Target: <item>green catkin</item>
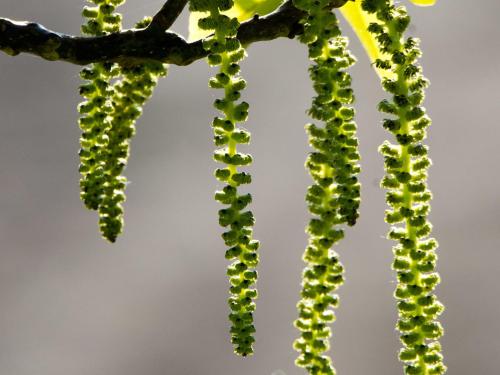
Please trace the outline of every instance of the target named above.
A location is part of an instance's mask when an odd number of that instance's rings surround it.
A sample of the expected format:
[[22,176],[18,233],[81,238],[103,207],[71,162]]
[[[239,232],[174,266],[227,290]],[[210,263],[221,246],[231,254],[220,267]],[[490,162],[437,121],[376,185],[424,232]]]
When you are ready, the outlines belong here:
[[[160,62],[152,61],[121,68],[122,78],[114,84],[111,102],[113,109],[111,116],[111,125],[108,135],[109,140],[106,149],[104,169],[104,181],[102,193],[103,197],[99,206],[99,222],[102,235],[111,242],[115,242],[123,227],[123,210],[122,203],[125,199],[125,188],[127,180],[122,174],[129,156],[130,141],[135,133],[135,122],[142,113],[142,107],[151,96],[159,78],[166,75],[166,67]],[[152,19],[148,18],[136,25],[137,28],[144,28]]]
[[[109,63],[94,63],[82,70],[80,76],[85,81],[80,87],[80,93],[86,100],[77,107],[81,115],[79,122],[82,133],[80,140],[80,165],[79,169],[81,174],[80,184],[82,200],[87,208],[97,210],[102,200],[102,190],[105,180],[106,149],[109,141],[109,131],[111,127],[111,114],[113,108],[109,98],[114,93],[110,81],[119,75],[119,70],[116,65]],[[96,6],[90,7],[85,5],[82,14],[88,21],[82,27],[82,32],[88,35],[99,36],[121,30],[121,15],[114,13],[115,8],[125,0],[88,0]]]
[[222,147],[214,152],[214,159],[226,166],[215,171],[216,178],[227,185],[220,191],[216,192],[215,199],[227,206],[219,211],[219,224],[227,229],[222,236],[225,243],[229,248],[225,255],[228,260],[233,260],[227,271],[231,287],[230,291],[229,306],[231,311],[229,316],[232,326],[230,331],[235,353],[242,356],[253,354],[254,331],[253,316],[258,291],[253,287],[257,278],[256,267],[258,263],[258,254],[259,242],[253,239],[254,216],[247,208],[252,199],[250,194],[242,194],[237,187],[251,182],[251,177],[248,173],[239,171],[238,167],[247,166],[252,162],[252,156],[237,151],[237,144],[248,144],[250,140],[250,133],[236,125],[247,120],[249,105],[243,101],[238,101],[246,83],[239,75],[239,61],[245,57],[245,51],[236,38],[239,23],[236,18],[230,18],[220,12],[230,10],[233,5],[233,0],[190,0],[190,10],[208,12],[207,17],[200,19],[199,25],[201,29],[214,31],[213,35],[203,41],[204,48],[209,52],[208,61],[209,65],[219,67],[219,72],[209,82],[210,87],[223,90],[224,98],[215,100],[214,105],[220,112],[220,116],[213,119],[214,138],[215,146]]
[[102,235],[113,243],[122,230],[123,224],[123,210],[122,203],[125,199],[124,191],[127,180],[122,174],[129,156],[130,140],[135,135],[135,122],[142,113],[142,106],[150,98],[159,77],[167,73],[162,63],[150,62],[121,69],[123,77],[114,87],[114,92],[112,99],[113,110],[106,154],[106,160],[104,168],[104,181],[102,193],[103,197],[99,206],[99,221]]
[[386,174],[382,181],[382,186],[387,189],[387,201],[390,207],[386,214],[386,221],[392,225],[388,237],[399,243],[393,248],[394,256],[393,269],[397,272],[398,284],[395,292],[399,313],[397,328],[401,333],[400,338],[403,345],[398,358],[405,364],[405,374],[434,375],[443,374],[447,371],[442,361],[441,346],[437,340],[442,336],[444,330],[436,318],[445,310],[434,294],[434,290],[441,279],[435,271],[437,241],[430,237],[431,225],[427,218],[430,211],[431,194],[427,187],[427,169],[432,164],[428,156],[428,148],[422,142],[426,136],[426,129],[432,121],[425,115],[425,110],[421,105],[424,98],[424,89],[428,86],[428,82],[422,75],[421,68],[416,63],[421,54],[416,38],[405,38],[404,33],[410,22],[410,18],[403,6],[394,6],[390,0],[364,0],[362,6],[365,11],[375,14],[378,21],[369,26],[369,31],[375,35],[381,49],[388,54],[390,60],[376,62],[378,66],[391,71],[393,78],[383,80],[383,87],[391,95],[391,99],[382,101],[379,105],[379,110],[389,115],[383,122],[384,127],[393,134],[397,143],[385,142],[379,149],[384,157]]
[[[126,179],[122,174],[128,160],[130,140],[135,133],[135,122],[142,112],[142,106],[150,98],[159,77],[166,74],[166,68],[161,62],[149,62],[120,67],[114,64],[94,64],[82,71],[81,76],[88,81],[80,87],[80,92],[87,100],[78,107],[81,113],[80,124],[83,131],[81,139],[80,163],[82,198],[86,206],[99,212],[99,224],[103,237],[111,242],[115,242],[123,227],[123,209],[122,204],[125,200]],[[95,1],[96,7],[84,7],[83,15],[89,19],[82,29],[86,34],[100,35],[120,30],[121,16],[113,13],[116,7],[124,1]],[[152,21],[149,17],[137,24],[136,28],[144,28]]]
[[345,70],[356,61],[347,50],[347,40],[342,37],[335,14],[328,8],[329,0],[295,0],[295,5],[309,14],[304,20],[304,33],[300,38],[301,42],[307,44],[309,51],[309,57],[314,63],[309,70],[316,96],[313,100],[309,113],[312,118],[325,124],[321,127],[311,123],[306,126],[310,144],[314,149],[306,161],[306,166],[315,183],[309,187],[306,197],[309,209],[314,218],[310,220],[307,230],[309,241],[303,258],[307,265],[303,273],[302,282],[301,300],[298,304],[299,316],[294,325],[301,331],[301,336],[294,343],[295,348],[300,354],[295,364],[306,369],[310,374],[324,375],[336,373],[330,358],[324,354],[329,348],[329,339],[331,335],[329,324],[335,320],[334,308],[338,306],[338,296],[334,293],[344,280],[344,270],[336,252],[331,247],[344,237],[343,225],[354,225],[358,216],[360,186],[357,176],[360,169],[358,163],[359,158],[354,111],[350,106],[354,99],[351,87],[351,77]]

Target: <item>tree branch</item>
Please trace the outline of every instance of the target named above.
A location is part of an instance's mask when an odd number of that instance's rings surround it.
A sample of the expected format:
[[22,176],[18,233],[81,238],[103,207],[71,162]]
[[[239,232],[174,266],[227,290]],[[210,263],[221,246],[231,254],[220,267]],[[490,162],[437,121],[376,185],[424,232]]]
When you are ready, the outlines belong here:
[[[95,62],[112,62],[127,63],[154,60],[177,65],[187,65],[208,55],[200,41],[189,43],[176,33],[165,31],[176,19],[186,4],[186,0],[169,0],[155,16],[151,25],[145,29],[133,29],[98,37],[85,37],[66,35],[49,30],[36,23],[15,21],[5,18],[0,18],[0,50],[12,56],[22,53],[29,53],[51,61],[64,61],[79,65],[85,65]],[[247,45],[255,42],[271,40],[281,37],[287,37],[292,38],[301,33],[302,28],[299,22],[306,14],[293,6],[292,1],[288,0],[280,8],[270,15],[263,17],[256,16],[252,19],[241,24],[237,36],[242,44]],[[339,7],[345,4],[346,0],[332,0],[332,7]]]
[[151,23],[148,27],[148,29],[155,29],[158,31],[164,31],[168,30],[179,16],[189,0],[168,0],[153,18]]

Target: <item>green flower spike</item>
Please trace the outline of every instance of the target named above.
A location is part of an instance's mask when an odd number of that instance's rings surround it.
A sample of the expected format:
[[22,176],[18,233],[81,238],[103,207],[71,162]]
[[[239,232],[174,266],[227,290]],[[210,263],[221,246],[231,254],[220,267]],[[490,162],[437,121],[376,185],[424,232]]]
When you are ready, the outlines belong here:
[[351,87],[351,77],[345,70],[355,62],[347,48],[347,40],[341,36],[337,20],[333,12],[328,9],[329,0],[297,0],[294,5],[308,13],[304,22],[304,33],[300,38],[302,43],[307,44],[309,51],[309,57],[314,63],[310,68],[310,76],[317,95],[313,100],[309,113],[312,118],[325,123],[322,127],[312,124],[306,125],[310,145],[315,149],[308,157],[306,164],[314,183],[308,190],[306,198],[310,212],[316,217],[311,219],[307,229],[310,239],[303,258],[307,265],[303,273],[301,300],[298,304],[299,316],[294,325],[301,331],[301,337],[295,341],[294,348],[301,353],[296,362],[298,366],[305,368],[310,374],[336,374],[330,358],[324,354],[329,348],[329,338],[332,332],[328,325],[336,319],[332,308],[338,307],[338,296],[334,293],[343,282],[344,270],[332,246],[344,237],[342,226],[355,224],[358,215],[360,188],[357,176],[360,170],[358,163],[359,158],[354,111],[350,106],[354,99]]
[[376,16],[377,21],[369,25],[369,31],[375,36],[380,48],[388,59],[378,59],[376,63],[379,69],[389,70],[391,78],[384,78],[382,82],[383,87],[391,96],[391,100],[383,100],[379,105],[379,110],[389,115],[383,122],[383,126],[395,136],[396,144],[386,142],[379,148],[385,160],[386,173],[381,185],[388,190],[386,198],[391,209],[386,212],[386,221],[392,225],[388,237],[399,243],[393,248],[395,257],[392,268],[397,271],[398,285],[395,291],[395,296],[398,301],[399,319],[397,325],[403,345],[399,358],[405,363],[405,374],[437,375],[446,373],[446,368],[442,363],[441,346],[437,340],[443,335],[443,329],[436,319],[442,313],[444,308],[433,293],[440,280],[439,276],[435,271],[437,241],[430,237],[431,225],[427,218],[430,208],[431,194],[427,187],[427,170],[431,163],[428,157],[428,148],[422,143],[426,136],[426,129],[432,121],[425,115],[425,109],[421,106],[424,99],[424,90],[428,84],[416,62],[421,53],[416,38],[404,38],[404,33],[411,20],[403,6],[394,6],[390,0],[363,0],[362,5],[363,10]]
[[214,159],[227,166],[214,171],[216,178],[227,185],[220,191],[216,192],[215,199],[227,207],[219,211],[219,224],[228,229],[222,236],[225,243],[229,248],[226,252],[226,258],[234,261],[228,268],[227,273],[231,284],[229,301],[231,328],[231,340],[238,355],[246,356],[253,353],[254,332],[253,317],[257,292],[253,287],[257,278],[256,267],[259,261],[257,251],[260,243],[252,238],[254,219],[252,212],[246,209],[252,199],[250,194],[241,194],[238,190],[239,185],[251,183],[251,177],[248,173],[238,171],[238,168],[248,165],[252,162],[252,156],[237,152],[237,144],[248,144],[250,140],[250,133],[236,125],[247,120],[249,104],[245,102],[239,102],[240,92],[247,84],[239,75],[239,61],[245,57],[245,51],[235,37],[240,23],[236,20],[220,13],[232,8],[233,0],[191,0],[190,11],[206,12],[207,16],[199,20],[199,28],[213,32],[212,36],[203,41],[204,47],[209,52],[208,61],[210,65],[219,67],[219,73],[208,82],[211,88],[224,90],[224,98],[215,100],[214,105],[222,113],[213,120],[214,138],[215,146],[222,147],[214,152]]
[[[151,95],[159,77],[167,74],[164,65],[155,61],[123,67],[112,64],[94,64],[82,71],[81,75],[87,82],[80,87],[80,92],[87,100],[78,107],[81,114],[80,125],[83,131],[81,139],[80,163],[82,198],[87,208],[99,211],[99,223],[103,237],[111,242],[115,242],[123,227],[123,209],[122,204],[125,200],[124,190],[126,185],[126,178],[121,175],[128,161],[130,140],[135,133],[135,122],[142,112],[142,107]],[[82,29],[86,34],[99,35],[120,30],[121,16],[112,12],[124,1],[95,1],[96,7],[84,7],[83,15],[89,19]],[[152,20],[147,18],[137,24],[136,28],[145,28]],[[109,83],[113,79],[117,79],[114,84]]]
[[[81,197],[86,207],[90,209],[97,210],[102,200],[102,188],[104,183],[106,148],[109,141],[109,131],[111,127],[110,113],[114,110],[109,99],[113,92],[110,81],[119,74],[119,70],[114,64],[102,63],[96,63],[84,68],[80,74],[85,83],[80,86],[80,93],[86,100],[78,106],[81,116],[79,123],[82,133],[80,141],[80,168],[81,177],[80,181]],[[114,13],[115,8],[123,2],[123,0],[94,0],[95,7],[84,7],[82,14],[87,19],[87,23],[81,27],[84,34],[98,36],[117,31],[121,28],[121,16]]]
[[[104,170],[104,182],[102,188],[102,199],[99,206],[99,218],[100,228],[104,238],[113,243],[122,230],[123,224],[123,210],[122,203],[125,199],[126,178],[121,175],[127,163],[129,155],[130,140],[135,133],[135,123],[142,112],[142,107],[151,96],[159,78],[166,75],[166,68],[162,63],[151,61],[151,62],[121,68],[123,78],[113,85],[113,93],[111,100],[113,111],[111,115],[111,125],[108,135],[109,140],[106,148]],[[145,28],[152,19],[148,18],[136,25],[137,28]]]

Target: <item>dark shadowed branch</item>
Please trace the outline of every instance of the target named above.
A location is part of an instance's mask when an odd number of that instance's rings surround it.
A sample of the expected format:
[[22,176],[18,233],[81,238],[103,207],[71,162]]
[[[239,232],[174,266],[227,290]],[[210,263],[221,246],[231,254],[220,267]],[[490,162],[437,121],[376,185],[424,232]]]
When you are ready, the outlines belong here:
[[[31,22],[20,22],[0,17],[0,50],[12,56],[22,53],[27,53],[41,57],[47,60],[68,62],[79,65],[86,65],[93,62],[102,62],[106,61],[125,63],[154,60],[177,65],[187,65],[207,55],[200,41],[189,43],[182,37],[175,33],[167,31],[182,11],[186,4],[187,0],[169,0],[153,18],[151,25],[145,29],[133,29],[98,37],[89,37],[73,36],[52,31],[39,24]],[[293,38],[302,31],[300,21],[305,13],[294,7],[291,0],[289,0],[273,13],[264,17],[256,16],[252,19],[241,24],[238,33],[238,38],[242,44],[247,45],[255,42],[272,40],[281,37]],[[340,7],[348,0],[332,0],[332,7]]]
[[156,29],[159,31],[165,31],[169,29],[181,13],[187,4],[188,0],[168,0],[162,7],[153,18],[152,22],[148,28],[151,29]]

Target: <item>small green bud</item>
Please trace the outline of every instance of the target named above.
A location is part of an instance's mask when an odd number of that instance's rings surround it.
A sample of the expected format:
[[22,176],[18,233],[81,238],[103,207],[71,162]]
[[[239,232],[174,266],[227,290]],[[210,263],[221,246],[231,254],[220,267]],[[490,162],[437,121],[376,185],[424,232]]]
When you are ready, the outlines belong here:
[[390,114],[396,114],[397,112],[397,107],[392,103],[386,100],[383,100],[383,101],[379,103],[378,109],[381,113],[382,112]]
[[240,144],[245,144],[250,142],[250,133],[247,131],[242,129],[234,131],[231,135],[231,138]]
[[421,366],[415,365],[409,365],[405,367],[405,374],[408,375],[422,375],[424,374],[424,370]]
[[244,184],[250,184],[252,180],[252,179],[250,174],[243,172],[239,172],[241,173],[236,173],[231,176],[231,178],[233,181],[239,185]]
[[98,8],[85,6],[83,9],[82,14],[83,17],[88,18],[97,18],[99,13],[99,12]]
[[415,332],[411,333],[403,334],[400,338],[403,343],[408,346],[412,346],[411,345],[416,343],[417,342],[421,339],[421,337],[418,333]]
[[229,169],[218,169],[215,171],[215,175],[218,180],[223,181],[227,181],[231,175],[231,173]]
[[410,295],[410,294],[406,288],[400,285],[396,288],[396,289],[394,293],[395,298],[398,299],[405,299],[409,297]]
[[393,269],[398,270],[409,270],[410,268],[410,263],[406,260],[402,258],[396,258],[393,263]]

